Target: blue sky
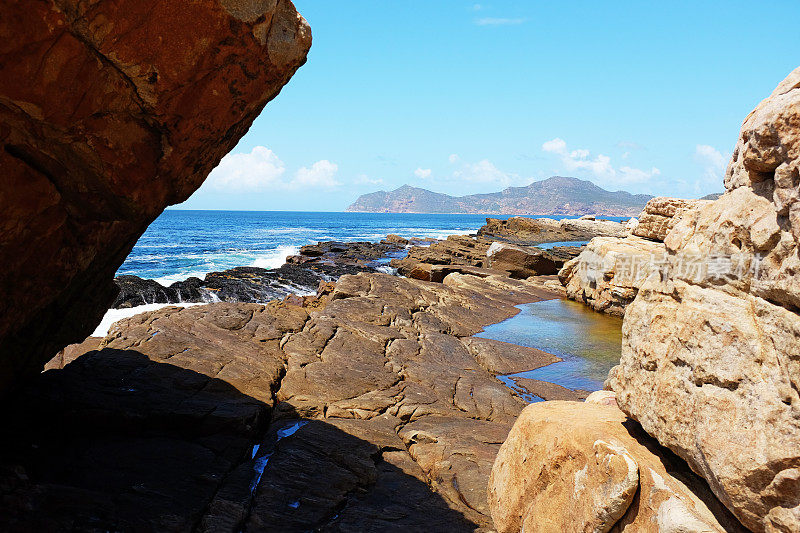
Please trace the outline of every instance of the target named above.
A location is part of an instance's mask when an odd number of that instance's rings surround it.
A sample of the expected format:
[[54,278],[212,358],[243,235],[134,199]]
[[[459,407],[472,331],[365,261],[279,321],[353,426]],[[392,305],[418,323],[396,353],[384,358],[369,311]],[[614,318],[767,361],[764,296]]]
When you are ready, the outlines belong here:
[[342,211],[361,193],[393,189],[405,183],[455,195],[495,191],[556,175],[581,177],[608,189],[691,198],[722,190],[722,175],[743,119],[800,61],[800,32],[789,22],[800,19],[798,0],[751,2],[548,1],[502,2],[296,0],[295,4],[311,25],[314,41],[308,60],[201,188],[181,208],[210,209]]

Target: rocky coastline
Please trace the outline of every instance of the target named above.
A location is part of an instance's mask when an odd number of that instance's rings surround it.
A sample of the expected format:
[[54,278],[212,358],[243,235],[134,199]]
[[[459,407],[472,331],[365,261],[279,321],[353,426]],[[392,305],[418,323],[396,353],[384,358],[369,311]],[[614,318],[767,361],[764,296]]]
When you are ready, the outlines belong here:
[[[8,193],[0,199],[4,299],[0,323],[0,409],[4,430],[0,445],[0,531],[272,531],[637,532],[800,532],[800,67],[745,118],[718,197],[699,200],[651,198],[638,218],[622,223],[595,219],[489,219],[477,234],[422,241],[390,235],[378,243],[321,242],[304,247],[277,270],[243,266],[163,286],[153,280],[113,275],[144,230],[167,206],[183,201],[196,189],[306,60],[311,41],[309,26],[288,0],[263,3],[196,0],[85,3],[44,1],[3,5],[0,30],[16,38],[0,42],[0,157]],[[620,357],[599,391],[519,375],[526,371],[564,368],[571,357],[482,336],[486,327],[514,318],[523,306],[555,303],[569,297],[600,313],[622,317]],[[112,304],[118,309],[166,304],[115,322],[103,337],[87,337]]]

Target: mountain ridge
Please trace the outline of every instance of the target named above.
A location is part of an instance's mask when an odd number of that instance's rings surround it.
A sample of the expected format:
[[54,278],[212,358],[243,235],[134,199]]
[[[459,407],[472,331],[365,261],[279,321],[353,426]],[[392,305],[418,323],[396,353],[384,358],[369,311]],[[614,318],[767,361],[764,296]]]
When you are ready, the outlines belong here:
[[439,193],[406,184],[392,191],[378,191],[362,195],[346,209],[350,212],[433,213],[505,215],[580,215],[592,214],[611,216],[637,216],[651,196],[642,194],[635,195],[624,191],[608,191],[589,181],[571,177],[555,176],[521,187],[509,187],[498,192],[456,196]]

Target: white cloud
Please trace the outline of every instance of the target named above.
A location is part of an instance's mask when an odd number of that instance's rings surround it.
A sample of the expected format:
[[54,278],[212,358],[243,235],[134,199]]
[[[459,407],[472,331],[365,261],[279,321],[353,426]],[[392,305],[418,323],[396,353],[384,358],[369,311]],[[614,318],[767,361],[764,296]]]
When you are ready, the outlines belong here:
[[508,186],[518,176],[503,172],[487,159],[484,159],[476,163],[465,163],[460,169],[453,172],[453,178],[457,180],[479,183],[495,183],[504,186]]
[[636,183],[647,181],[656,176],[660,176],[660,170],[653,166],[649,171],[626,166],[616,169],[612,164],[610,157],[602,154],[593,157],[588,149],[576,149],[569,152],[566,142],[560,138],[555,138],[542,144],[542,150],[559,156],[564,167],[569,171],[585,171],[597,178],[602,178],[611,182],[623,184]]
[[321,160],[314,163],[310,168],[302,167],[296,172],[295,177],[288,185],[293,188],[304,186],[332,188],[341,184],[333,179],[338,169],[338,165],[327,160]]
[[248,153],[230,153],[223,157],[219,164],[210,174],[207,180],[208,184],[217,189],[238,191],[247,190],[258,190],[281,184],[281,179],[285,172],[285,165],[271,149],[261,146],[256,146]]
[[380,178],[370,178],[365,174],[360,174],[353,180],[354,184],[359,185],[379,185],[384,183],[384,180]]
[[231,153],[223,157],[219,164],[210,174],[205,184],[216,189],[231,192],[258,191],[269,188],[287,190],[307,186],[330,188],[340,184],[333,179],[339,167],[334,163],[327,160],[320,160],[309,167],[300,167],[291,179],[287,179],[286,166],[273,151],[263,146],[256,146],[248,153]]
[[723,154],[714,148],[708,145],[696,145],[695,158],[704,170],[703,177],[718,181],[722,180],[727,164],[729,156]]
[[542,144],[542,148],[544,151],[559,154],[566,154],[566,143],[563,139],[559,138],[555,138]]
[[461,158],[457,155],[459,154],[452,153],[448,158],[449,163],[453,164],[458,162],[460,159]]
[[414,172],[414,174],[417,178],[422,179],[426,179],[430,177],[432,173],[432,170],[430,169],[417,168]]
[[475,24],[481,26],[497,26],[514,25],[518,25],[523,24],[527,20],[524,18],[505,18],[486,17],[482,18],[475,19]]

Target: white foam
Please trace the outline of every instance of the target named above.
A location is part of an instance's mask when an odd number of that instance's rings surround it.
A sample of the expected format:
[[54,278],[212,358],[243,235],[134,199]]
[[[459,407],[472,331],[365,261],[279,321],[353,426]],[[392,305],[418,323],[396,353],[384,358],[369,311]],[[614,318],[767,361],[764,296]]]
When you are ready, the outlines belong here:
[[172,284],[179,281],[183,281],[191,277],[196,277],[200,279],[203,279],[206,273],[201,271],[184,271],[174,274],[172,274],[156,278],[154,280],[163,286],[168,287]]
[[287,256],[291,255],[295,255],[299,253],[299,246],[284,245],[256,258],[250,266],[271,269],[281,267],[285,262]]
[[117,321],[146,312],[157,310],[168,306],[187,307],[203,304],[195,303],[185,303],[181,304],[150,304],[123,309],[109,309],[91,336],[98,337],[106,337],[111,326]]

